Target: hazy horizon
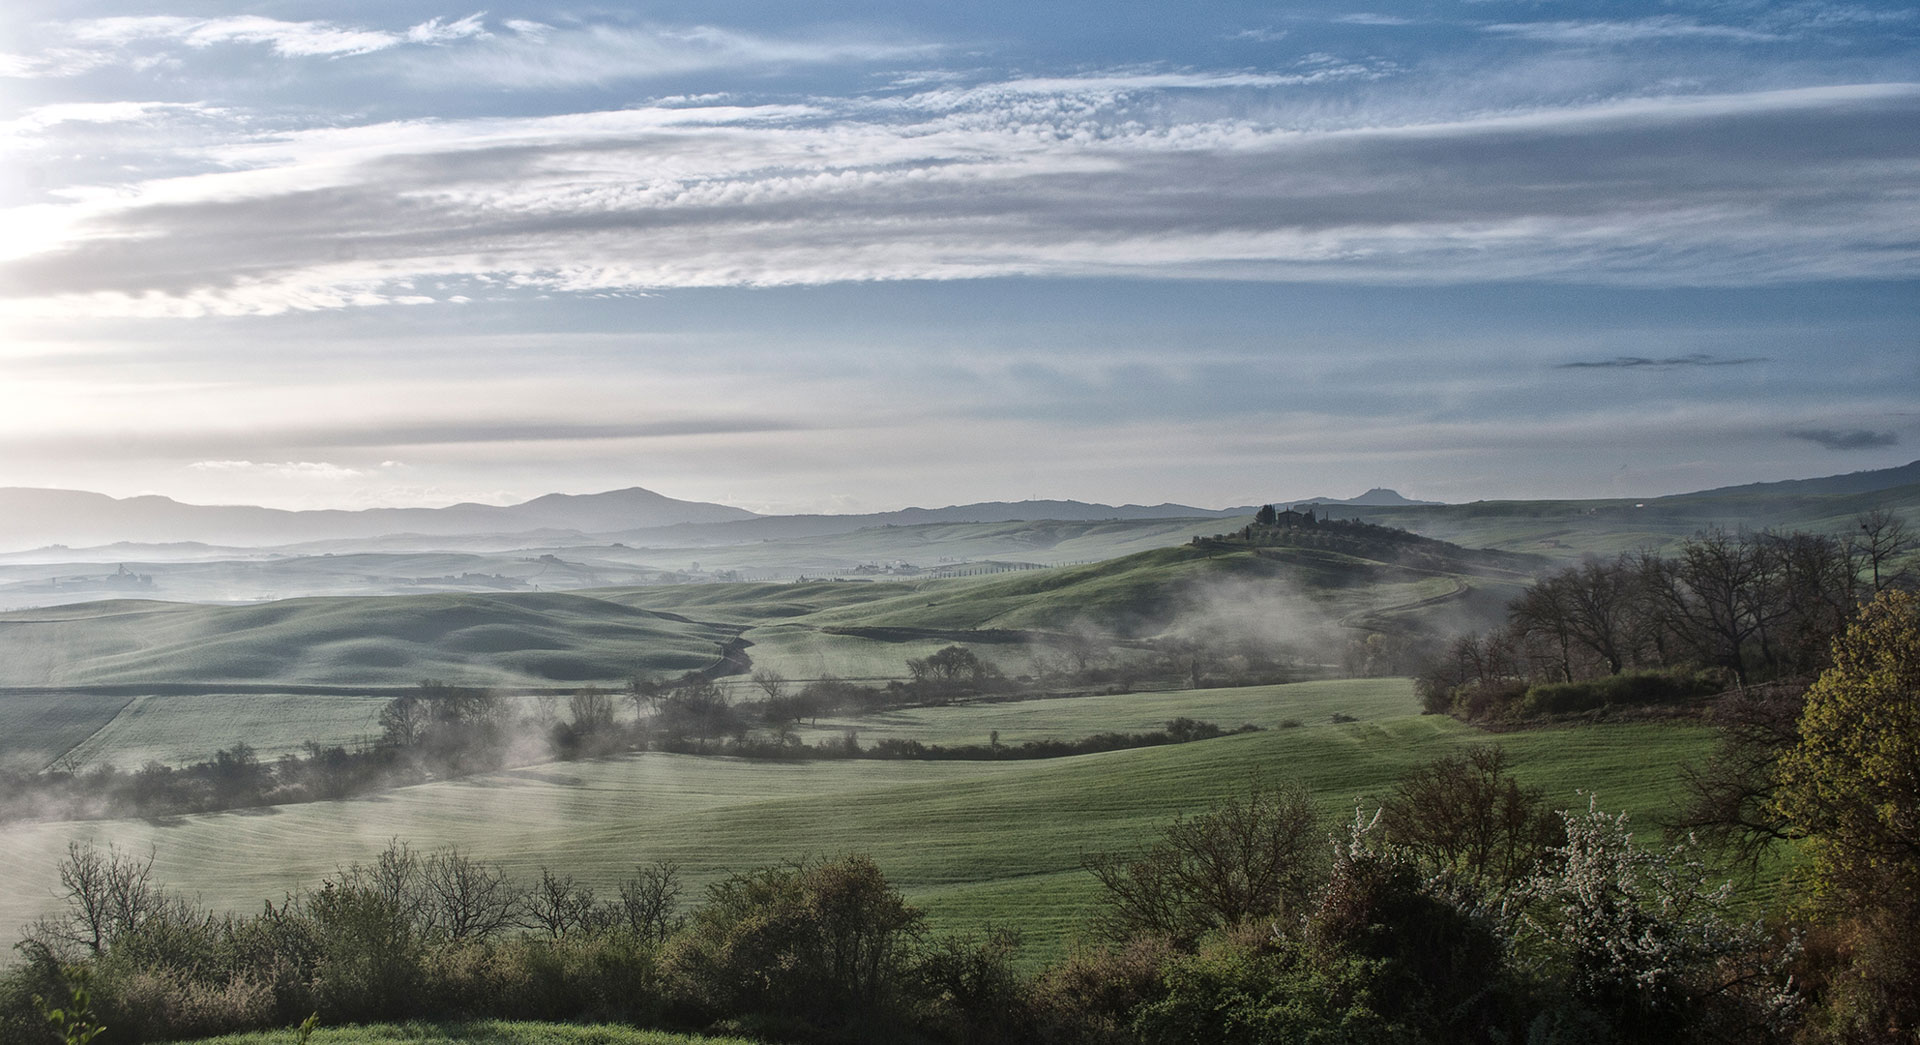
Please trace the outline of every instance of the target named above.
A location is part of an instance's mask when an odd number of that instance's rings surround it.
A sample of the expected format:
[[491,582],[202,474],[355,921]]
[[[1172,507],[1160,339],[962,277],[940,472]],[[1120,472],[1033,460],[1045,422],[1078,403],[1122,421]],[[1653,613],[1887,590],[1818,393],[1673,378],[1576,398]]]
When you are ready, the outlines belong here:
[[1646,496],[1897,466],[1916,457],[1920,394],[1920,12],[1890,0],[1744,5],[1695,0],[1540,5],[1513,0],[1116,11],[1097,5],[667,3],[640,13],[516,2],[480,10],[407,2],[22,0],[0,21],[0,484],[300,509],[495,503],[633,487],[770,514],[853,513],[1026,498],[1215,507],[1388,488],[1421,500]]

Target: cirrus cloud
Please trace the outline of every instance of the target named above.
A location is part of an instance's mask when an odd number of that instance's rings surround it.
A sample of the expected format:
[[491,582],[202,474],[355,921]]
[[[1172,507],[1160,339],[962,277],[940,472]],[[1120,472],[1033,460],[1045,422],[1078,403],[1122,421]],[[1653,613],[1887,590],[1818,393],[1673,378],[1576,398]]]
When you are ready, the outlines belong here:
[[1137,100],[1200,78],[1113,74],[1042,84],[1025,81],[891,99],[816,99],[806,105],[692,105],[525,118],[409,121],[243,138],[205,151],[216,171],[68,194],[69,204],[35,213],[46,233],[0,266],[0,313],[162,315],[252,314],[447,300],[419,289],[422,281],[458,281],[460,296],[1034,275],[1126,275],[1448,283],[1522,278],[1627,285],[1751,285],[1799,279],[1910,277],[1920,273],[1920,255],[1905,232],[1920,216],[1920,145],[1899,130],[1920,119],[1920,85],[1884,84],[1622,102],[1419,124],[1306,131],[1236,115],[1141,120]]

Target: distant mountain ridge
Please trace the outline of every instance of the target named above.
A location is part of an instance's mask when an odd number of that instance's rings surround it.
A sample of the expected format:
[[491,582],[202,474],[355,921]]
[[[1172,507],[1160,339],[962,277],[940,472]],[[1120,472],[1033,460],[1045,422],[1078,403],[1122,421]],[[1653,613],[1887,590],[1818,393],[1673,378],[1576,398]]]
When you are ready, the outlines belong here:
[[[763,515],[728,505],[675,499],[640,487],[584,495],[550,494],[508,506],[465,503],[438,508],[292,511],[251,506],[193,505],[154,495],[118,499],[90,492],[32,488],[0,488],[0,554],[60,544],[72,546],[198,542],[232,548],[257,548],[390,537],[491,537],[532,539],[547,545],[566,539],[633,542],[677,541],[705,544],[833,535],[872,527],[951,523],[1232,518],[1253,515],[1258,505],[1210,509],[1175,503],[1110,505],[1067,500],[998,501],[853,515]],[[1779,497],[1821,497],[1866,493],[1920,484],[1920,460],[1904,466],[1818,478],[1761,483],[1648,499],[1652,501],[1713,501]],[[1362,507],[1386,512],[1454,509],[1442,503],[1409,499],[1393,490],[1375,487],[1354,498],[1273,499],[1271,505]],[[1607,497],[1591,504],[1620,502]]]
[[579,532],[599,532],[684,523],[716,523],[757,517],[750,511],[725,505],[677,500],[640,487],[589,495],[551,494],[509,507],[464,503],[441,508],[391,508],[297,511],[249,506],[216,506],[188,504],[153,495],[118,499],[97,493],[33,488],[0,488],[0,549],[22,549],[54,544],[83,545],[122,542],[196,542],[255,547],[407,533],[440,536],[493,533],[506,534],[548,529]]
[[1335,506],[1397,507],[1402,506],[1436,506],[1445,502],[1408,499],[1392,489],[1375,487],[1356,497],[1343,499],[1324,497],[1292,501],[1293,507],[1300,508],[1315,504]]
[[1904,486],[1920,484],[1920,459],[1902,466],[1805,479],[1763,482],[1717,488],[1692,493],[1672,495],[1660,499],[1751,495],[1829,496],[1866,493]]

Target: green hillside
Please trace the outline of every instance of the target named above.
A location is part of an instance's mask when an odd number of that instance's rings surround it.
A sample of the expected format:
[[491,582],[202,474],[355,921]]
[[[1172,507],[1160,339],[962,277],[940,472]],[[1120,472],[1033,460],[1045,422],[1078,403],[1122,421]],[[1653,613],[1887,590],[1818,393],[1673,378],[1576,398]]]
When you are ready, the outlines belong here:
[[[1202,547],[1191,544],[1153,550],[1095,564],[918,588],[815,613],[809,622],[823,626],[880,626],[952,629],[1025,629],[1064,630],[1089,627],[1123,637],[1153,636],[1175,628],[1209,625],[1220,616],[1247,619],[1266,615],[1300,627],[1333,625],[1362,612],[1380,611],[1471,590],[1517,591],[1527,578],[1521,571],[1486,568],[1462,556],[1451,571],[1401,565],[1385,557],[1310,548]],[[1459,607],[1449,607],[1445,616],[1457,616]]]
[[[231,607],[123,600],[0,614],[0,688],[0,756],[10,764],[34,769],[64,754],[83,764],[194,761],[244,739],[266,758],[298,749],[306,742],[349,743],[368,734],[383,690],[433,678],[511,688],[593,683],[617,687],[636,675],[665,678],[712,665],[726,642],[743,637],[753,665],[799,681],[827,676],[881,680],[905,676],[906,662],[957,642],[969,644],[1006,676],[1036,675],[1068,638],[1133,658],[1144,639],[1267,646],[1316,663],[1336,664],[1349,639],[1370,630],[1447,633],[1495,620],[1524,581],[1524,561],[1431,544],[1414,553],[1390,540],[1368,539],[1324,547],[1176,545],[1091,564],[984,577],[918,581],[704,584],[605,589],[570,593],[473,593],[300,599]],[[736,699],[757,696],[740,677],[733,681]]]
[[1643,548],[1667,551],[1705,528],[1801,530],[1827,534],[1851,532],[1859,516],[1876,509],[1888,509],[1911,519],[1920,519],[1920,485],[1911,484],[1860,492],[1819,493],[1784,483],[1648,499],[1536,501],[1486,501],[1440,506],[1333,509],[1340,517],[1357,517],[1475,548],[1495,548],[1567,559],[1586,554],[1611,555]]
[[680,672],[711,664],[728,632],[581,595],[556,593],[448,594],[378,598],[313,598],[237,607],[222,607],[126,600],[0,614],[0,684],[23,687],[232,683],[403,686],[427,677],[497,685],[538,685],[627,678],[637,670]]
[[[1595,790],[1604,805],[1648,818],[1664,810],[1675,790],[1679,763],[1703,753],[1711,735],[1704,728],[1664,724],[1587,726],[1489,737],[1450,719],[1413,715],[1411,693],[1401,681],[1398,708],[1377,682],[1285,693],[1263,686],[1245,699],[1294,706],[1305,725],[1173,746],[1026,762],[771,762],[653,753],[601,761],[555,764],[407,788],[364,799],[168,819],[17,824],[0,831],[0,925],[17,926],[47,908],[56,861],[71,838],[155,848],[162,877],[218,907],[250,910],[263,898],[311,885],[343,863],[368,859],[395,836],[425,848],[457,845],[526,877],[549,864],[605,889],[642,860],[678,860],[696,888],[729,872],[810,853],[868,852],[940,925],[1019,924],[1040,956],[1057,955],[1085,922],[1094,898],[1091,879],[1078,868],[1082,853],[1135,846],[1171,818],[1236,792],[1255,774],[1297,776],[1314,791],[1331,823],[1352,814],[1355,799],[1382,791],[1410,767],[1467,743],[1492,740],[1512,750],[1522,779],[1542,785],[1561,806],[1584,805],[1579,789]],[[956,736],[984,726],[981,709],[963,709]],[[1218,714],[1226,694],[1199,695]],[[1360,721],[1332,723],[1335,710]]]

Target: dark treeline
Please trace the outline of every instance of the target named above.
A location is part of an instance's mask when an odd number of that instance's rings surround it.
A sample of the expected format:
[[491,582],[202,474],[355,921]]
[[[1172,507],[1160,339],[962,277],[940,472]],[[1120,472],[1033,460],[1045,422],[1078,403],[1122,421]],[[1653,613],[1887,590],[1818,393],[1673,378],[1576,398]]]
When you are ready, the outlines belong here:
[[969,648],[953,646],[908,663],[914,679],[869,687],[829,676],[796,689],[774,672],[756,672],[752,680],[765,699],[733,702],[720,682],[698,672],[667,682],[635,680],[622,695],[590,686],[565,698],[538,697],[529,713],[516,701],[491,691],[430,680],[387,703],[379,713],[380,737],[355,746],[307,744],[305,751],[265,762],[244,742],[220,751],[211,759],[177,768],[153,761],[130,773],[111,766],[0,775],[0,819],[76,819],[127,816],[156,817],[342,798],[552,759],[568,760],[650,750],[767,759],[904,759],[949,760],[1038,759],[1195,741],[1258,729],[1248,724],[1230,729],[1184,717],[1168,721],[1162,730],[1001,744],[996,732],[987,744],[942,745],[892,738],[864,746],[853,729],[808,745],[795,730],[804,718],[944,703],[985,693],[1007,696],[1005,681]]
[[1506,627],[1458,638],[1418,670],[1417,685],[1426,710],[1483,722],[1582,712],[1608,706],[1674,704],[1737,687],[1791,678],[1809,680],[1827,665],[1829,646],[1861,604],[1882,591],[1910,586],[1914,576],[1901,563],[1914,544],[1900,519],[1879,511],[1860,518],[1855,531],[1838,537],[1805,533],[1703,531],[1670,556],[1642,552],[1586,561],[1543,577],[1510,605]]

